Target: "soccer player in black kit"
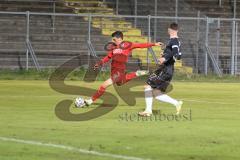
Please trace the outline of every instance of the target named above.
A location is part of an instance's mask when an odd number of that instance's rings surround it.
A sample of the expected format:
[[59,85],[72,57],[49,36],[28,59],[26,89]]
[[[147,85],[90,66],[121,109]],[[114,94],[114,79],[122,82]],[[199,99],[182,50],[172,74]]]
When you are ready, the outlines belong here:
[[158,100],[161,101],[169,103],[175,106],[176,108],[176,114],[177,116],[180,112],[183,102],[181,101],[176,100],[165,94],[165,92],[172,79],[174,70],[174,64],[176,60],[180,60],[181,58],[181,46],[180,42],[178,38],[178,24],[174,23],[171,23],[168,29],[168,33],[170,37],[170,39],[164,50],[162,57],[159,59],[160,65],[158,69],[152,74],[148,77],[147,81],[147,85],[144,86],[145,90],[145,98],[146,106],[145,111],[137,113],[141,116],[151,116],[152,114],[152,109],[153,97]]

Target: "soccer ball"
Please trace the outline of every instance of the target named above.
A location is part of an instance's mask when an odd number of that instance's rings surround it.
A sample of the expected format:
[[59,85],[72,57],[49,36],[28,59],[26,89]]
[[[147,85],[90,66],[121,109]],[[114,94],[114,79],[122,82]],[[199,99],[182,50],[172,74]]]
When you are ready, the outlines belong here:
[[75,107],[80,108],[84,106],[85,106],[85,102],[83,98],[79,97],[78,96],[75,100],[74,105],[75,103]]

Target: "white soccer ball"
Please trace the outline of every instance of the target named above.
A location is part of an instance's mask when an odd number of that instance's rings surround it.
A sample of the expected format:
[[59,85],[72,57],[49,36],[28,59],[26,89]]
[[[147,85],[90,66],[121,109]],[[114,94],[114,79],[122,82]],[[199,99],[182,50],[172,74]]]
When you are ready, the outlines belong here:
[[75,100],[75,102],[74,102],[76,107],[79,108],[83,107],[84,105],[85,107],[85,103],[83,98],[79,97],[78,96]]

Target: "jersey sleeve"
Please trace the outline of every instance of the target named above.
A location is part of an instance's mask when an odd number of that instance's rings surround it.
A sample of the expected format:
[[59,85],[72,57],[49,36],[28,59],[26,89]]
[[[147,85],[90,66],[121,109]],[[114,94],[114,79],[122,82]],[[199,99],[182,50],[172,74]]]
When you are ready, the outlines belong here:
[[173,56],[178,60],[182,59],[181,58],[180,46],[179,41],[175,40],[175,42],[174,40],[172,44],[172,48]]
[[113,56],[113,52],[111,51],[109,51],[107,55],[107,57],[106,55],[103,59],[102,57],[101,61],[97,64],[102,65],[108,62],[112,57]]
[[166,60],[167,61],[173,57],[174,57],[179,60],[180,59],[182,58],[178,55],[182,54],[180,52],[180,45],[178,40],[176,39],[170,42],[170,46],[172,51],[167,53],[167,54],[164,55],[164,57]]
[[156,45],[153,43],[133,43],[131,49],[140,48],[150,48],[151,47]]

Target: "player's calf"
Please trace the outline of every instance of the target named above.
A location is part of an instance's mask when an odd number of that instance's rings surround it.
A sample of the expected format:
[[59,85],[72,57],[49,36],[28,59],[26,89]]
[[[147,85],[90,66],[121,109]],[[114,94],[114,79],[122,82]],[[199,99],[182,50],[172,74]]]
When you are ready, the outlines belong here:
[[153,99],[153,95],[152,91],[153,91],[151,87],[152,86],[146,85],[143,87],[145,88],[144,93],[145,91],[145,98],[146,106],[145,111],[141,112],[138,113],[139,117],[140,116],[148,117],[152,115],[152,107]]

